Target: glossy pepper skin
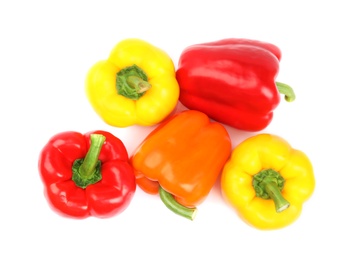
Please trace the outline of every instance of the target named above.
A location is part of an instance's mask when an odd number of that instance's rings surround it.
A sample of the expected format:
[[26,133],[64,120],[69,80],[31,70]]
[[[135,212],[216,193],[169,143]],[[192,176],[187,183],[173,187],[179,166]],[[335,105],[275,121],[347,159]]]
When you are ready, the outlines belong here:
[[135,176],[132,168],[129,162],[127,151],[121,140],[110,133],[103,131],[94,131],[83,134],[73,131],[69,131],[55,134],[43,148],[40,153],[38,165],[40,176],[44,185],[45,196],[54,211],[63,216],[81,219],[91,216],[102,218],[106,218],[122,212],[128,207],[136,189]]
[[170,57],[162,50],[145,41],[138,39],[126,39],[119,42],[111,51],[108,59],[100,61],[93,65],[87,75],[85,88],[87,97],[94,110],[107,124],[118,127],[125,127],[137,124],[138,125],[149,126],[157,124],[167,117],[174,109],[178,101],[179,93],[179,87],[175,75],[175,67]]
[[214,120],[245,131],[259,131],[268,126],[273,117],[273,111],[278,105],[280,101],[280,92],[284,94],[287,101],[291,101],[295,99],[294,91],[286,84],[275,82],[279,69],[279,63],[281,56],[280,48],[272,44],[254,40],[232,38],[234,39],[225,39],[213,42],[198,44],[187,47],[182,53],[179,60],[176,76],[181,89],[179,99],[187,108],[202,111]]
[[305,153],[299,150],[292,148],[287,141],[278,136],[269,134],[259,134],[245,140],[234,149],[230,158],[227,162],[222,173],[221,182],[223,196],[227,201],[237,212],[239,216],[249,224],[257,229],[268,230],[282,228],[291,224],[300,216],[304,202],[309,199],[313,193],[315,186],[315,179],[311,162]]
[[[210,122],[209,118],[202,112],[192,110],[188,110],[179,113],[173,116],[161,124],[151,132],[133,154],[131,158],[131,162],[134,168],[138,186],[146,192],[152,194],[156,194],[160,191],[161,198],[167,199],[167,193],[173,195],[174,201],[183,206],[189,208],[194,208],[204,200],[212,188],[231,152],[231,140],[225,128],[220,124],[216,122]],[[194,215],[187,218],[193,219]],[[164,201],[167,206],[172,210]]]

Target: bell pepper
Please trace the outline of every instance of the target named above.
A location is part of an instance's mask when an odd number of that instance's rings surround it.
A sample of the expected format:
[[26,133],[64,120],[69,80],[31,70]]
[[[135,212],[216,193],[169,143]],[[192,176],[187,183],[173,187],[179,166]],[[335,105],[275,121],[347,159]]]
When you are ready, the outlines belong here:
[[216,122],[210,122],[209,118],[202,112],[191,110],[187,110],[176,114],[162,123],[149,134],[134,152],[130,159],[135,172],[137,185],[144,191],[150,194],[159,194],[161,199],[166,206],[175,213],[193,221],[197,210],[196,206],[202,203],[211,190],[231,152],[231,140],[225,128],[220,124]]
[[234,148],[230,158],[224,167],[221,178],[221,188],[223,196],[228,203],[233,207],[242,219],[255,228],[264,230],[281,228],[291,224],[300,216],[303,204],[313,193],[315,186],[315,179],[311,162],[305,153],[299,150],[292,148],[288,142],[279,136],[268,134],[259,134],[246,139]]
[[44,192],[49,204],[54,211],[63,216],[81,219],[91,216],[102,218],[106,218],[122,212],[128,207],[136,189],[135,176],[132,168],[130,164],[127,151],[121,140],[110,133],[103,131],[94,131],[83,134],[73,131],[68,131],[54,135],[43,148],[40,153],[38,165],[41,179],[44,185]]
[[126,39],[119,42],[112,50],[107,60],[103,60],[96,63],[92,66],[87,75],[86,82],[86,94],[89,101],[95,111],[107,124],[117,127],[124,127],[136,124],[146,126],[154,125],[160,122],[168,116],[175,108],[178,101],[179,93],[179,87],[175,75],[175,67],[170,57],[162,50],[140,39]]
[[279,70],[279,63],[281,56],[280,48],[272,44],[254,40],[232,38],[234,39],[225,39],[213,42],[192,45],[183,50],[179,60],[176,77],[180,86],[180,101],[186,108],[202,111],[214,120],[241,130],[250,131],[260,131],[269,125],[273,117],[273,111],[278,105],[280,101],[280,93],[284,94],[287,101],[293,101],[295,97],[294,91],[290,86],[280,82],[274,82]]

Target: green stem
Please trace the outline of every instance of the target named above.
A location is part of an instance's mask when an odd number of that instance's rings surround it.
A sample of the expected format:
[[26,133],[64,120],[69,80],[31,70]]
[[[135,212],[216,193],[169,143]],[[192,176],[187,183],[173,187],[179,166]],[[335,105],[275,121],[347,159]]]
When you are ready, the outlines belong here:
[[116,85],[117,93],[126,97],[133,100],[138,100],[145,92],[151,88],[149,81],[148,83],[148,78],[144,71],[136,65],[134,65],[124,68],[117,73],[116,78]]
[[195,208],[189,208],[182,205],[177,202],[171,194],[167,192],[160,186],[159,189],[159,194],[161,199],[168,209],[169,209],[175,213],[190,220],[193,220],[195,217],[197,209]]
[[101,163],[99,159],[99,155],[102,147],[106,139],[104,135],[98,134],[90,134],[90,147],[84,159],[77,159],[74,163],[72,167],[72,179],[78,187],[85,188],[89,185],[96,183],[102,179],[101,170]]
[[265,189],[267,193],[268,193],[270,198],[274,201],[276,212],[281,212],[286,209],[290,206],[290,204],[282,195],[280,190],[278,186],[275,182],[271,181],[273,182],[267,182],[265,185]]
[[285,95],[285,100],[289,102],[290,102],[294,101],[296,97],[293,89],[288,85],[284,83],[278,82],[276,82],[276,85],[278,90],[281,94]]
[[282,196],[281,192],[283,188],[285,181],[283,177],[276,171],[272,169],[267,169],[261,171],[253,177],[253,186],[256,192],[256,196],[265,199],[271,199],[274,201],[276,212],[281,212],[289,207],[290,203]]
[[149,82],[145,81],[141,78],[137,76],[128,76],[127,78],[127,82],[128,84],[131,88],[136,90],[138,94],[143,93],[150,89],[151,86]]

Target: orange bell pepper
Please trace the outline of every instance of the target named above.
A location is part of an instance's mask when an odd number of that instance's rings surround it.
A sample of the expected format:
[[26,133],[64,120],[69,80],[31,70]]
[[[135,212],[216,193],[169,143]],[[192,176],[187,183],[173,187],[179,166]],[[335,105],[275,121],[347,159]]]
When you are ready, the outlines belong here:
[[159,193],[161,199],[168,208],[177,214],[187,218],[193,220],[196,213],[196,206],[203,202],[215,183],[231,153],[231,142],[229,134],[221,124],[216,122],[210,122],[209,118],[204,113],[193,110],[187,110],[173,116],[161,124],[149,134],[133,154],[131,160],[135,173],[138,186],[147,193],[151,194],[155,194]]

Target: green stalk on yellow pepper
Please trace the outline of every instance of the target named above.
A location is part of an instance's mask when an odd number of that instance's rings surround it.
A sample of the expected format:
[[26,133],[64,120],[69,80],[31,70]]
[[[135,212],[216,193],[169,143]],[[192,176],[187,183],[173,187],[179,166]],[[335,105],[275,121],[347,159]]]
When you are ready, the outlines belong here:
[[300,216],[303,204],[313,193],[315,186],[315,179],[311,162],[304,152],[292,148],[288,142],[279,136],[268,134],[259,134],[245,140],[234,148],[230,158],[225,165],[221,177],[222,194],[225,199],[236,211],[241,218],[253,227],[264,230],[278,229],[289,225],[295,221]]
[[177,104],[179,95],[179,86],[176,80],[174,64],[168,54],[149,43],[139,39],[125,39],[118,43],[112,50],[107,60],[103,60],[96,63],[92,66],[87,75],[85,88],[87,97],[94,110],[107,124],[118,127],[125,127],[137,124],[137,125],[150,126],[159,123],[172,113]]

